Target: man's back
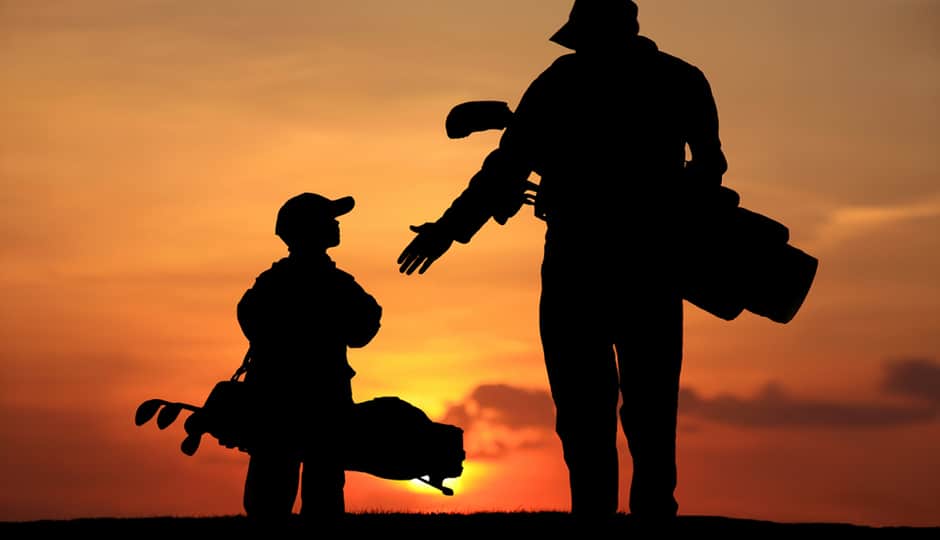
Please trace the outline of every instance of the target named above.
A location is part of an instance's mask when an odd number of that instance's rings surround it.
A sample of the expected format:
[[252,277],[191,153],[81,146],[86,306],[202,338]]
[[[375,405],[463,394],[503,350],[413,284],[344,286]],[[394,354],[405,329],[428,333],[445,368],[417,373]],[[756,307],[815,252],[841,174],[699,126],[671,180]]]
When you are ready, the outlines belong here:
[[603,230],[667,220],[678,204],[685,181],[686,143],[691,147],[693,160],[704,172],[690,181],[718,185],[726,166],[717,133],[717,113],[706,78],[699,69],[660,50],[646,37],[638,37],[614,50],[582,51],[560,57],[530,85],[501,141],[501,149],[525,163],[541,176],[539,199],[541,210],[546,212],[550,229]]

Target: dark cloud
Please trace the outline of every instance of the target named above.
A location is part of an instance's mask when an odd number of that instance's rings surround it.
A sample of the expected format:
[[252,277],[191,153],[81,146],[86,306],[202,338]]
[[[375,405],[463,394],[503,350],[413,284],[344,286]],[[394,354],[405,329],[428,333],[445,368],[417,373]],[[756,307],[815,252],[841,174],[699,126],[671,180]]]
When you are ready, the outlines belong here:
[[855,403],[795,398],[778,384],[767,384],[757,395],[750,398],[742,398],[724,394],[711,398],[704,398],[692,389],[685,388],[680,391],[680,414],[735,426],[776,428],[787,427],[828,428],[878,428],[918,423],[933,420],[937,415],[936,408],[918,404],[901,406],[866,403]]
[[541,390],[532,390],[519,388],[503,384],[488,384],[479,386],[460,403],[451,406],[445,414],[443,421],[460,425],[467,429],[471,429],[474,423],[484,419],[490,423],[501,425],[511,429],[535,428],[546,429],[554,429],[554,404],[548,392]]
[[895,395],[926,401],[935,405],[940,405],[940,364],[931,360],[920,358],[910,358],[891,362],[886,365],[884,378],[882,387],[885,391]]
[[[912,358],[886,364],[880,387],[894,396],[907,398],[906,403],[848,402],[835,400],[802,398],[794,395],[778,383],[768,383],[755,395],[748,397],[721,394],[709,398],[688,387],[680,389],[680,413],[684,428],[699,430],[704,427],[695,421],[707,421],[748,428],[873,429],[916,424],[936,420],[940,411],[940,364],[927,359]],[[525,389],[503,384],[487,384],[476,387],[463,401],[450,405],[441,421],[462,427],[465,432],[468,455],[476,459],[499,458],[512,451],[544,446],[555,439],[554,428],[555,410],[550,394],[544,390]]]
[[546,432],[535,438],[527,440],[511,441],[497,439],[484,444],[470,446],[469,457],[475,460],[492,460],[499,459],[511,452],[529,449],[535,449],[544,448],[548,444],[554,440],[554,436]]
[[554,439],[554,405],[548,391],[524,389],[503,384],[487,384],[476,387],[462,402],[451,405],[440,421],[462,427],[465,432],[465,446],[469,457],[475,459],[496,459],[514,451],[543,447]]

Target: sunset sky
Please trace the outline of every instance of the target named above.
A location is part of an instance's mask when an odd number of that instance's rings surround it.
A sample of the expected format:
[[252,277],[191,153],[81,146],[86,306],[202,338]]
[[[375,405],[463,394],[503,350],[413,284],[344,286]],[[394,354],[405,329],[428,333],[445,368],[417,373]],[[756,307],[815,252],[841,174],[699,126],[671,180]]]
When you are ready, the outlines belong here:
[[[491,222],[467,245],[457,245],[424,276],[399,274],[395,259],[413,236],[407,226],[437,219],[499,139],[496,131],[450,141],[443,130],[447,111],[462,100],[497,99],[515,106],[528,83],[565,50],[547,39],[567,19],[571,0],[346,0],[68,0],[35,2],[0,0],[0,340],[0,521],[86,517],[239,514],[248,456],[206,440],[193,458],[181,454],[182,421],[164,431],[132,423],[137,404],[153,396],[201,404],[214,382],[230,377],[248,347],[235,319],[235,304],[257,275],[287,251],[273,232],[276,210],[287,198],[303,191],[356,198],[356,209],[341,219],[343,243],[329,253],[384,306],[382,329],[369,346],[349,352],[356,401],[394,394],[463,429],[468,457],[452,498],[416,485],[349,472],[346,493],[348,511],[465,511],[568,510],[567,474],[556,435],[536,324],[544,225],[527,207],[503,227]],[[940,3],[933,0],[639,0],[641,33],[706,72],[716,98],[729,170],[723,181],[742,195],[742,205],[788,225],[794,245],[820,259],[819,274],[801,312],[786,326],[746,312],[728,323],[687,304],[678,455],[680,514],[879,525],[940,525]],[[631,465],[621,434],[621,509],[625,510]]]

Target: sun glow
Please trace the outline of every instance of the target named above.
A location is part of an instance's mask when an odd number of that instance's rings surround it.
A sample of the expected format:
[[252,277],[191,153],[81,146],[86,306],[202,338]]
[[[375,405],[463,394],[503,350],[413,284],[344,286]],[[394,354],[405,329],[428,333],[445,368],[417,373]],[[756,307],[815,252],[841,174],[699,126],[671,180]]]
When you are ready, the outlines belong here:
[[[454,494],[465,494],[472,493],[475,486],[479,487],[480,481],[486,478],[489,473],[489,467],[481,463],[465,463],[461,476],[456,478],[446,478],[443,483],[444,487],[453,490]],[[410,491],[425,493],[437,493],[438,489],[429,485],[420,479],[413,479],[403,484]]]

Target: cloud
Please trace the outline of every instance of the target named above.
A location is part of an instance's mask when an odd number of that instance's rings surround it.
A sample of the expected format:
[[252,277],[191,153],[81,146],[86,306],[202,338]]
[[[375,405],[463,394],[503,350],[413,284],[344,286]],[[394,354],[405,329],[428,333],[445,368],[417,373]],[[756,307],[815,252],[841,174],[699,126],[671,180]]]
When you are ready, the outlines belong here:
[[532,390],[519,388],[503,384],[485,384],[479,386],[460,403],[451,406],[445,415],[445,421],[451,421],[460,423],[467,427],[480,420],[501,424],[512,429],[533,428],[554,429],[554,404],[548,392],[541,390]]
[[477,387],[459,403],[451,404],[440,421],[460,426],[465,432],[465,444],[468,457],[478,459],[494,459],[502,457],[513,451],[543,447],[554,439],[554,405],[549,393],[543,390],[525,389],[503,384],[485,384]]
[[924,401],[931,403],[935,406],[940,406],[940,363],[922,358],[910,358],[890,362],[886,367],[882,388],[887,392],[896,395]]
[[712,398],[704,398],[694,390],[685,387],[680,393],[680,414],[731,425],[746,427],[880,428],[927,422],[936,419],[940,406],[940,364],[926,359],[906,359],[886,364],[880,388],[894,395],[908,398],[909,404],[895,405],[875,403],[855,403],[816,399],[804,399],[793,396],[779,384],[769,382],[752,398],[743,398],[725,394]]
[[936,408],[920,406],[897,406],[861,403],[845,403],[834,401],[803,399],[792,397],[780,384],[768,383],[752,398],[741,398],[725,394],[710,399],[701,397],[696,391],[687,388],[680,390],[680,412],[684,415],[742,427],[765,427],[774,428],[795,427],[818,428],[873,428],[912,424],[931,420],[936,417]]
[[940,198],[936,194],[926,200],[905,204],[889,206],[853,206],[837,208],[830,212],[824,222],[816,232],[816,241],[821,247],[839,244],[851,238],[855,238],[892,225],[920,219],[930,219],[940,216]]
[[[857,402],[797,397],[779,383],[769,382],[753,396],[745,397],[723,394],[708,398],[688,386],[681,389],[679,412],[682,419],[695,419],[748,428],[869,429],[887,428],[929,422],[936,419],[940,410],[940,364],[929,359],[911,358],[886,363],[879,388],[896,397],[906,398],[903,403]],[[556,440],[554,432],[554,403],[546,390],[525,389],[503,384],[485,384],[477,387],[461,401],[450,406],[440,421],[460,426],[465,432],[465,444],[469,457],[477,459],[498,459],[513,451],[542,447]]]

